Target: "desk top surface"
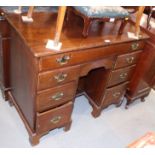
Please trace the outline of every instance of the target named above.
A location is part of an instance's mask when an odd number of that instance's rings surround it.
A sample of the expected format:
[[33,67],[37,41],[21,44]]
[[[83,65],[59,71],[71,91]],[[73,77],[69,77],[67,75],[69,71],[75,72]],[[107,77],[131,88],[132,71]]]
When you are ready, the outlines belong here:
[[[34,13],[33,14],[33,20],[35,20],[31,23],[24,23],[21,18],[21,15],[19,15],[12,13],[7,14],[6,17],[8,21],[12,26],[18,33],[29,47],[30,48],[33,55],[37,57],[55,54],[71,51],[84,49],[96,47],[101,47],[106,46],[112,44],[116,44],[124,42],[127,42],[135,40],[135,39],[128,38],[127,33],[128,32],[134,32],[135,28],[134,27],[131,23],[128,23],[125,28],[122,35],[118,35],[118,30],[120,26],[120,21],[116,21],[115,23],[106,22],[106,23],[101,24],[97,22],[93,22],[90,29],[89,34],[87,38],[82,38],[83,21],[80,17],[73,15],[70,17],[68,22],[64,21],[63,28],[60,40],[62,42],[62,46],[60,51],[56,51],[48,49],[45,47],[47,43],[48,39],[49,39],[53,40],[55,32],[56,25],[57,13],[47,12],[36,12]],[[143,32],[141,32],[142,36],[141,40],[142,39],[146,39],[149,37]],[[104,40],[110,40],[111,42],[107,44]],[[26,14],[21,14],[24,15]]]

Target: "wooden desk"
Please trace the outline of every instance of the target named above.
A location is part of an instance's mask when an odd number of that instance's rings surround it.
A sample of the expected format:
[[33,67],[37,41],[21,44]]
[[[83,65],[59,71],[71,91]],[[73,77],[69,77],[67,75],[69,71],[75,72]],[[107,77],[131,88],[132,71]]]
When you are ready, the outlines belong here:
[[[146,101],[143,99],[150,94],[151,88],[155,88],[155,26],[148,30],[146,27],[147,27],[147,15],[143,14],[141,22],[141,28],[144,32],[150,36],[149,40],[147,40],[144,50],[145,51],[142,56],[141,59],[138,64],[137,68],[129,86],[128,91],[126,95],[128,101],[127,105],[129,105],[131,103],[136,99],[142,98],[142,101]],[[133,24],[135,20],[135,16],[133,14],[132,18],[132,22]],[[155,19],[152,18],[151,21],[152,25],[153,24],[155,23]]]
[[[140,40],[129,39],[127,36],[128,31],[134,31],[133,25],[130,23],[127,24],[122,35],[118,35],[118,31],[120,24],[119,22],[113,23],[107,23],[103,24],[93,23],[92,28],[89,33],[89,37],[86,39],[81,36],[83,27],[81,19],[75,15],[68,23],[64,24],[61,40],[62,42],[62,47],[60,51],[55,51],[45,48],[48,39],[53,39],[55,30],[56,13],[33,13],[34,23],[23,23],[20,15],[10,14],[6,14],[6,20],[10,29],[9,35],[11,39],[10,42],[10,59],[6,60],[10,67],[9,83],[11,88],[7,93],[9,101],[16,107],[28,131],[30,137],[30,141],[32,145],[39,143],[39,138],[54,128],[64,127],[65,131],[69,129],[71,124],[71,117],[75,96],[83,94],[88,98],[93,109],[92,114],[94,117],[98,117],[103,109],[112,104],[119,105],[125,94],[136,67],[136,65],[143,52],[143,49],[148,37],[145,33],[141,32],[142,36]],[[106,42],[105,40],[110,40],[110,42]],[[3,49],[1,52],[5,52]]]

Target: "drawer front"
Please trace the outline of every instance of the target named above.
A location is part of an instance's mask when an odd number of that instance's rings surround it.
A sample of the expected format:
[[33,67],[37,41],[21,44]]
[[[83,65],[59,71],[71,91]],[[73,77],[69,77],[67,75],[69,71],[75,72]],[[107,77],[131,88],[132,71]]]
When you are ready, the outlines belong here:
[[112,104],[118,104],[121,100],[124,95],[129,82],[126,82],[122,84],[108,89],[106,91],[102,101],[102,106],[103,108],[108,106]]
[[58,86],[62,84],[66,83],[70,81],[77,80],[79,76],[80,68],[79,66],[74,66],[76,67],[72,67],[64,68],[52,71],[41,73],[39,74],[38,81],[38,90],[41,90],[46,89],[52,87]]
[[[121,44],[117,44],[104,47],[98,48],[89,49],[85,50],[72,52],[68,52],[64,54],[60,54],[51,56],[47,56],[40,58],[39,64],[40,68],[40,71],[48,70],[56,68],[60,68],[66,66],[74,65],[79,64],[86,62],[97,60],[104,58],[108,56],[119,54],[136,50],[141,49],[143,49],[144,45],[144,42],[142,41],[138,41],[136,42],[132,42]],[[136,44],[135,48],[133,48],[133,44],[134,45]]]
[[56,128],[65,126],[65,124],[69,123],[71,121],[71,117],[73,106],[72,102],[70,102],[66,104],[51,110],[41,113],[37,113],[37,123],[36,125],[37,133],[43,133],[48,132],[48,131]]
[[37,95],[37,110],[38,112],[42,112],[49,109],[56,107],[68,101],[73,99],[75,95],[77,84],[76,86],[76,82],[71,82],[57,87],[55,87],[51,89],[49,89],[45,91],[43,91]]
[[119,68],[124,67],[135,64],[138,60],[142,51],[139,51],[131,53],[118,56],[116,63],[114,68],[116,69]]
[[108,87],[113,86],[120,83],[127,81],[129,81],[131,78],[133,74],[135,67],[135,65],[128,67],[125,68],[112,71],[111,75],[110,76],[110,81],[108,83]]

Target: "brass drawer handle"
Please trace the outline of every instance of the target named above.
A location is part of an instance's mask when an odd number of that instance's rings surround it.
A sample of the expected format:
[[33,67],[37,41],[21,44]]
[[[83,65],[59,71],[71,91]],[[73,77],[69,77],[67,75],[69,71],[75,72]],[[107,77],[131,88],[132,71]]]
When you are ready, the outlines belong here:
[[120,92],[117,92],[113,94],[114,99],[115,98],[117,98],[122,94]]
[[64,65],[67,64],[70,59],[70,56],[66,55],[62,56],[64,57],[58,58],[56,60],[60,65]]
[[64,93],[60,92],[56,93],[56,94],[52,96],[52,99],[56,101],[60,100],[64,95]]
[[120,76],[121,79],[125,79],[126,78],[128,74],[126,73],[121,73]]
[[59,123],[62,118],[61,116],[57,116],[53,117],[50,121],[51,123],[55,124]]
[[54,76],[54,79],[58,81],[56,82],[61,82],[65,80],[67,76],[67,74],[65,73],[59,73],[59,74]]
[[131,48],[133,50],[137,50],[139,46],[139,44],[137,43],[132,43]]
[[128,64],[132,64],[135,58],[133,57],[128,57],[130,58],[126,58],[126,60]]

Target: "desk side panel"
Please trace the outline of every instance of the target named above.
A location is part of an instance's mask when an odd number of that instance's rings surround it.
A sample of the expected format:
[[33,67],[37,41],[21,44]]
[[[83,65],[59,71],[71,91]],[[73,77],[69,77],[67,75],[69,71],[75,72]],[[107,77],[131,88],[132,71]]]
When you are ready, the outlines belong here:
[[37,76],[36,78],[37,64],[37,60],[32,56],[30,51],[28,47],[25,44],[23,40],[13,28],[11,30],[11,43],[10,62],[10,78],[11,88],[11,92],[19,108],[23,115],[24,115],[25,119],[33,131],[35,130],[35,104],[36,90]]

